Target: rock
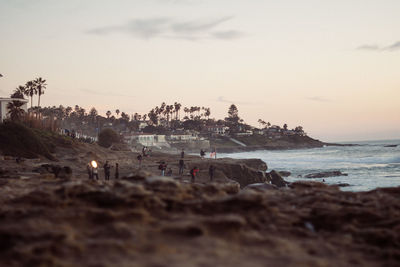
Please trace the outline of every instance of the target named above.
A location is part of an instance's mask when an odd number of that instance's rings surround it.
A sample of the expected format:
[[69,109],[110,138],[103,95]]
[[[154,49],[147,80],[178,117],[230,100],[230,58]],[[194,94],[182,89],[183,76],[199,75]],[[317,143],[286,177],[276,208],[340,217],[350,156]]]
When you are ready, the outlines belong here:
[[331,177],[344,176],[348,176],[348,174],[344,173],[343,173],[340,171],[329,171],[327,172],[322,172],[309,174],[304,176],[306,178],[322,178]]
[[335,185],[338,185],[336,186],[343,187],[347,187],[351,185],[347,183],[339,183]]
[[385,145],[384,147],[390,148],[391,147],[397,147],[399,145]]
[[291,172],[287,171],[279,171],[279,174],[283,177],[289,177],[291,174]]
[[53,175],[57,178],[65,179],[68,179],[72,177],[72,169],[68,166],[61,167],[60,165],[50,164],[42,164],[41,166],[32,170],[34,172],[42,174],[50,174],[48,173],[55,174]]
[[253,190],[260,191],[275,190],[279,188],[275,185],[266,183],[254,183],[256,184],[251,184],[246,186],[243,190]]
[[269,174],[271,180],[271,184],[272,184],[278,187],[286,187],[286,186],[288,183],[283,179],[279,173],[274,170],[272,170]]

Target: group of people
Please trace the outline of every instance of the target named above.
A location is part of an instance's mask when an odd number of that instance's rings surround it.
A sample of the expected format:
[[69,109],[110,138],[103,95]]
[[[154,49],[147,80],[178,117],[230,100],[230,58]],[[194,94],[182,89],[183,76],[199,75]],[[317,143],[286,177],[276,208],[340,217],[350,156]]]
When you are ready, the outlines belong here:
[[[98,167],[96,160],[91,162],[87,164],[87,170],[89,179],[94,179],[99,180]],[[172,168],[168,167],[168,165],[165,161],[161,161],[158,167],[161,176],[172,176]],[[178,163],[179,169],[178,173],[181,177],[184,173],[185,165],[184,156],[185,158],[185,152],[183,148],[180,154],[180,158]],[[152,152],[147,147],[143,147],[142,153],[137,155],[138,165],[140,169],[142,166],[142,162],[145,157],[149,156],[149,152]],[[107,160],[103,166],[105,180],[110,180],[111,170],[114,166],[111,166]],[[194,183],[196,179],[196,177],[200,171],[198,167],[194,166],[189,172],[191,176],[191,182]],[[210,181],[213,181],[216,168],[211,164],[208,171]],[[119,164],[115,162],[115,170],[114,175],[115,179],[119,179]],[[201,150],[200,154],[203,159],[205,155],[205,151]]]
[[[93,161],[87,164],[87,170],[89,178],[90,179],[94,179],[99,180],[98,167],[97,162],[95,161]],[[104,173],[105,180],[110,180],[111,172],[111,168],[113,168],[114,167],[110,165],[108,161],[105,161],[107,162],[103,165]],[[119,179],[119,164],[117,163],[115,163],[115,170],[114,175],[115,179]]]

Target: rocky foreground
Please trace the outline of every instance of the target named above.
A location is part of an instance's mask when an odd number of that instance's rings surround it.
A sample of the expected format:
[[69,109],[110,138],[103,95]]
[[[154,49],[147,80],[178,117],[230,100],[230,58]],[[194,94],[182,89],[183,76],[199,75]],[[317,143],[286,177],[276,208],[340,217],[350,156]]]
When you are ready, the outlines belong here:
[[[389,188],[360,193],[342,192],[336,187],[310,182],[298,182],[287,186],[277,172],[265,173],[267,165],[260,160],[202,159],[185,155],[185,176],[176,176],[178,155],[154,154],[144,160],[142,169],[137,169],[136,153],[106,149],[91,145],[77,145],[60,149],[52,156],[58,160],[50,162],[44,158],[25,160],[19,163],[7,157],[0,161],[0,265],[7,266],[200,266],[400,266],[400,188]],[[100,181],[88,180],[85,167],[90,159],[97,159],[101,165],[106,160],[120,164],[121,179],[105,181],[100,171]],[[173,177],[159,177],[157,166],[160,161],[166,161],[173,170]],[[192,185],[187,171],[194,166],[200,167],[200,175]],[[214,181],[210,183],[207,170],[211,163],[217,167]],[[64,170],[56,176],[45,164],[58,165]]]
[[341,192],[336,188],[317,183],[293,183],[289,189],[273,190],[251,189],[241,190],[236,183],[224,184],[215,183],[203,184],[180,183],[171,178],[133,176],[128,178],[109,182],[100,181],[41,179],[22,180],[18,179],[1,180],[0,195],[0,263],[4,266],[209,266],[400,266],[400,204],[400,188],[382,189],[364,193]]

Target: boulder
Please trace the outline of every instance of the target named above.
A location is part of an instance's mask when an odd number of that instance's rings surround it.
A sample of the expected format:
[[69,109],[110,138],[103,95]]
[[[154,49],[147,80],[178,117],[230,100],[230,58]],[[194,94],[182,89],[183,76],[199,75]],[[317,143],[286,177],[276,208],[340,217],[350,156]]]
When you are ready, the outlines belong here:
[[42,164],[41,166],[32,170],[34,172],[42,174],[55,174],[53,175],[57,178],[65,179],[68,179],[72,177],[72,171],[71,167],[67,166],[61,167],[60,165],[50,164]]
[[260,191],[275,190],[279,188],[275,185],[267,183],[254,183],[256,184],[251,184],[246,186],[244,189],[245,190],[253,190]]
[[287,183],[288,184],[277,171],[273,170],[269,173],[271,184],[272,184],[280,188],[281,187],[286,187]]
[[349,174],[343,173],[340,171],[328,171],[326,172],[322,172],[309,174],[304,176],[306,178],[325,178],[330,177],[345,176],[349,176],[347,175]]

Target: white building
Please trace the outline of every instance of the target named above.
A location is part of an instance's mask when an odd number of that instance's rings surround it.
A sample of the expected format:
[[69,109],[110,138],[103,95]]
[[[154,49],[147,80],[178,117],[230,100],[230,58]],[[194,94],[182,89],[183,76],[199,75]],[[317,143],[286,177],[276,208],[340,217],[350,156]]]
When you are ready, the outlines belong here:
[[28,109],[27,106],[28,101],[27,99],[11,98],[1,98],[0,96],[0,123],[2,123],[4,119],[8,118],[9,116],[7,106],[10,102],[15,101],[19,101],[24,103],[21,107],[26,113]]
[[144,134],[132,134],[134,135],[129,135],[124,137],[125,142],[129,144],[133,144],[135,142],[144,146],[155,147],[170,147],[170,146],[166,140],[164,135]]

